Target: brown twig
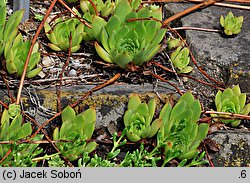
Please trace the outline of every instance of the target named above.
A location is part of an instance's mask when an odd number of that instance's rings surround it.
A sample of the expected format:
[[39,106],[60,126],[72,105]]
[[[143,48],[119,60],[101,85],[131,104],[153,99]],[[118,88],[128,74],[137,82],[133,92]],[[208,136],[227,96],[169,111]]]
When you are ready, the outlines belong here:
[[[42,132],[45,136],[49,143],[53,146],[56,151],[60,153],[60,151],[56,146],[54,143],[54,141],[52,141],[44,129],[41,129]],[[29,118],[38,128],[39,126],[39,124],[35,121],[37,120],[35,120],[25,113],[23,111],[22,114]],[[63,155],[62,157],[66,163],[69,167],[73,167],[72,163],[65,157]],[[26,143],[24,142],[28,143],[32,141],[30,140],[32,137],[31,135],[31,138],[21,142]]]
[[[192,2],[196,3],[194,2],[200,2],[198,3],[206,1],[204,0],[149,0],[147,1],[142,1],[142,3],[153,3],[157,2],[161,3],[159,2],[168,3],[177,3],[181,2],[179,3],[186,2]],[[245,3],[249,4],[249,0],[224,0],[224,2],[230,2],[241,3]]]
[[0,100],[0,104],[6,109],[8,109],[8,105],[3,102]]
[[33,39],[32,40],[30,48],[25,62],[23,71],[20,81],[20,83],[17,96],[16,104],[19,104],[20,102],[21,94],[24,83],[24,81],[27,70],[29,62],[34,46],[39,35],[42,29],[44,24],[50,13],[55,5],[57,1],[58,0],[53,0],[43,19],[43,20],[40,24]]
[[212,111],[205,111],[204,114],[214,114],[225,115],[229,116],[226,118],[231,117],[234,119],[237,118],[242,119],[246,119],[250,120],[250,116],[248,115],[239,114],[226,112]]
[[76,14],[63,0],[59,0],[57,1],[61,4],[68,10],[78,19],[80,20],[78,21],[80,21],[86,26],[90,28],[92,28],[92,26],[90,25]]
[[175,20],[181,17],[194,11],[200,9],[204,8],[211,5],[215,3],[216,2],[221,1],[223,0],[210,0],[206,1],[197,5],[190,7],[185,10],[170,17],[166,19],[163,23],[166,25],[174,20]]
[[58,100],[57,98],[58,106],[58,112],[61,112],[62,111],[61,100],[61,90],[62,82],[63,74],[65,71],[67,66],[68,66],[71,54],[72,42],[72,37],[70,33],[69,42],[68,56],[64,65],[60,74],[60,80],[59,85],[57,90],[57,94]]
[[12,146],[7,152],[4,157],[0,160],[0,164],[2,164],[7,157],[9,156],[12,151]]
[[19,144],[25,143],[30,144],[47,144],[52,143],[67,142],[75,142],[72,140],[50,140],[52,141],[44,140],[39,140],[35,141],[31,140],[19,140],[17,141],[11,140],[7,141],[0,141],[0,144],[14,144],[14,143],[18,145]]
[[160,22],[163,26],[163,22],[160,20],[156,18],[148,17],[150,18],[132,18],[125,20],[128,22],[140,21],[145,20],[152,20],[158,22]]
[[250,10],[250,6],[239,5],[226,3],[216,3],[213,5],[224,7],[232,8],[246,10]]
[[196,78],[189,75],[183,74],[177,74],[183,77],[186,77],[195,81],[203,84],[217,89],[224,91],[225,89],[220,87],[207,82],[201,80]]
[[215,29],[201,28],[195,27],[183,26],[185,27],[181,27],[171,28],[174,30],[194,30],[201,31],[212,32],[216,32],[219,33],[223,31]]
[[214,167],[214,165],[209,155],[206,147],[204,142],[202,142],[203,144],[203,146],[205,150],[206,156],[209,162],[210,167]]
[[161,80],[162,81],[167,83],[175,88],[180,95],[184,95],[183,94],[179,88],[172,83],[166,80],[160,76],[151,72],[149,72],[149,74],[156,78]]
[[92,0],[88,0],[92,6],[94,10],[96,15],[98,16],[98,11],[96,6]]
[[151,61],[151,63],[163,69],[164,70],[168,71],[169,72],[174,73],[180,76],[189,78],[195,81],[211,87],[218,89],[223,91],[225,89],[220,87],[219,87],[207,82],[200,80],[189,75],[183,74],[178,73],[162,65],[161,64],[154,61]]
[[[147,1],[143,1],[142,3],[156,3],[154,2],[163,3],[184,3],[182,2],[187,3],[200,3],[205,1],[203,0],[151,0]],[[233,8],[241,9],[246,10],[250,10],[250,7],[248,6],[240,5],[236,4],[215,2],[214,5],[219,6]],[[248,4],[250,3],[249,0],[223,0],[226,2],[234,2],[244,4]]]
[[7,89],[9,97],[10,97],[12,103],[16,102],[15,101],[15,100],[11,92],[10,91],[9,85],[6,78],[6,73],[4,72],[5,73],[0,72],[2,73],[2,77]]
[[[77,105],[86,98],[90,95],[92,94],[92,92],[96,91],[110,84],[111,84],[117,80],[121,75],[120,73],[117,73],[115,76],[105,83],[104,83],[93,88],[91,90],[84,94],[84,96],[79,99],[79,100],[74,103],[69,106],[71,107],[75,107]],[[59,116],[60,116],[62,112],[59,112],[57,113],[51,118],[46,121],[40,126],[39,127],[36,131],[36,132],[33,133],[31,137],[32,138],[37,134],[38,134],[41,129],[48,124],[53,120]]]

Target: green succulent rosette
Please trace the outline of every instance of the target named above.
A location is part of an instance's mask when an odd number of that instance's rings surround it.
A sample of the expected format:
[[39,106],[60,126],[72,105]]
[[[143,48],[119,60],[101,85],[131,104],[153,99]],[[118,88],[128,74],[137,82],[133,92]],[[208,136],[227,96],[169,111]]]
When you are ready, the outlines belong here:
[[80,49],[80,45],[82,41],[87,35],[87,34],[84,30],[85,25],[82,23],[76,18],[70,18],[66,20],[64,20],[60,18],[58,18],[54,27],[51,27],[48,22],[45,22],[44,27],[47,38],[49,39],[51,43],[48,43],[48,45],[52,50],[57,51],[68,51],[71,45],[71,52],[75,52],[79,50]]
[[[31,41],[24,41],[22,35],[19,33],[12,42],[7,42],[4,49],[4,55],[6,59],[6,67],[9,74],[15,74],[20,77],[21,76],[22,76],[23,71],[25,62],[31,45]],[[36,67],[40,60],[40,55],[38,43],[35,43],[31,55],[27,69],[26,76],[27,78],[31,78],[34,77],[39,74],[42,69],[43,68]]]
[[192,71],[194,69],[190,66],[188,66],[188,65],[190,61],[189,53],[189,49],[186,47],[183,48],[182,46],[178,46],[176,50],[173,52],[171,54],[170,58],[174,66],[175,67],[179,70],[176,71],[179,73],[188,73]]
[[155,119],[152,123],[152,120],[154,116],[155,111],[156,103],[155,99],[151,99],[147,105],[144,101],[142,104],[140,97],[136,94],[133,94],[130,99],[128,104],[128,108],[124,116],[124,122],[125,126],[128,130],[126,135],[130,141],[135,142],[139,141],[141,139],[150,138],[154,136],[157,132],[159,129],[161,125],[161,120],[159,119]]
[[[24,10],[20,10],[16,11],[12,14],[10,16],[7,21],[6,16],[6,1],[1,1],[0,6],[0,56],[4,53],[5,63],[5,67],[9,74],[14,74],[20,77],[23,72],[24,66],[31,44],[30,40],[24,41],[21,33],[18,33],[18,26],[20,23],[24,13]],[[36,43],[32,52],[26,73],[26,77],[31,78],[37,75],[42,69],[40,68],[35,68],[40,60],[40,54],[38,51],[38,44]]]
[[7,13],[6,15],[7,10],[6,3],[5,1],[1,1],[0,8],[0,56],[3,54],[6,44],[12,44],[13,40],[14,40],[18,33],[18,26],[20,23],[24,13],[24,10],[20,10],[16,11],[12,14],[10,16],[8,20],[6,18]]
[[[216,110],[219,112],[223,112],[239,114],[248,115],[250,111],[250,104],[247,104],[246,106],[246,94],[241,92],[239,85],[237,85],[232,88],[228,88],[222,92],[220,91],[217,92],[215,99]],[[237,119],[218,119],[224,123],[229,124],[229,123],[234,127],[238,126],[240,124],[241,120]],[[220,116],[225,118],[230,117],[229,115],[225,115],[221,114],[217,115],[218,114],[212,114],[212,116],[216,117]]]
[[93,30],[93,35],[99,41],[95,43],[95,48],[98,54],[104,61],[117,64],[121,68],[125,69],[128,64],[132,62],[134,64],[139,66],[148,61],[152,59],[159,50],[161,46],[160,42],[161,42],[165,35],[166,29],[162,27],[161,23],[155,20],[139,20],[128,22],[127,20],[131,19],[142,18],[154,18],[158,20],[162,20],[162,15],[161,8],[155,9],[157,8],[144,7],[138,10],[135,10],[128,0],[120,0],[115,9],[114,13],[108,21],[108,22],[101,18],[96,16],[94,17],[92,26]]
[[63,110],[62,115],[62,125],[60,129],[58,127],[54,129],[53,135],[53,139],[56,140],[68,140],[73,142],[60,142],[56,143],[56,144],[60,151],[65,157],[71,161],[73,161],[79,158],[84,152],[89,153],[93,151],[96,147],[97,146],[96,142],[86,142],[86,140],[89,140],[93,134],[96,121],[96,114],[95,109],[91,108],[82,113],[76,115],[74,110],[70,107],[68,106]]
[[224,32],[225,34],[230,36],[231,35],[235,35],[240,33],[242,27],[243,21],[243,16],[239,16],[239,17],[234,16],[232,12],[230,11],[227,15],[225,19],[223,15],[221,15],[220,19],[220,23],[223,28],[224,28]]
[[167,162],[174,158],[182,159],[190,159],[194,157],[198,152],[198,148],[201,142],[206,136],[208,132],[209,125],[204,123],[196,124],[200,117],[201,111],[201,106],[199,101],[194,98],[190,91],[180,97],[180,98],[176,105],[173,108],[169,103],[165,104],[160,113],[160,119],[162,119],[162,125],[157,135],[158,144],[162,143],[165,147],[165,154],[166,158],[165,162]]
[[[104,2],[103,0],[92,0],[96,7],[97,12],[101,14],[99,15],[103,17],[108,17],[113,11],[115,7],[115,2],[111,1],[113,0],[108,0]],[[96,13],[91,3],[87,0],[80,0],[80,7],[83,13],[87,13],[88,11],[90,14],[94,14]]]
[[[20,105],[10,104],[8,111],[6,108],[3,112],[1,116],[0,127],[0,141],[12,141],[16,142],[19,140],[28,138],[32,133],[32,128],[31,123],[27,122],[28,123],[23,123],[23,119],[21,113],[21,109]],[[10,149],[12,149],[11,153],[2,161],[0,162],[0,166],[7,167],[19,167],[36,166],[36,162],[33,162],[30,160],[39,154],[42,153],[42,149],[37,146],[40,144],[34,144],[24,143],[20,144],[16,143],[10,144],[0,144],[0,159],[3,159]],[[37,141],[42,140],[43,135],[39,134],[33,138],[29,140]]]

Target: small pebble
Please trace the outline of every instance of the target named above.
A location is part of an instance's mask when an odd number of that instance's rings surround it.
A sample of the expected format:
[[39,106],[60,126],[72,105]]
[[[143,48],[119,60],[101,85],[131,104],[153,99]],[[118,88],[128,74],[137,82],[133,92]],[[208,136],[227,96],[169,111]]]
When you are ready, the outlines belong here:
[[72,69],[71,69],[68,74],[70,77],[76,77],[77,75],[77,74],[76,70]]
[[42,62],[43,66],[45,67],[49,67],[53,65],[53,63],[52,59],[48,56],[44,56]]

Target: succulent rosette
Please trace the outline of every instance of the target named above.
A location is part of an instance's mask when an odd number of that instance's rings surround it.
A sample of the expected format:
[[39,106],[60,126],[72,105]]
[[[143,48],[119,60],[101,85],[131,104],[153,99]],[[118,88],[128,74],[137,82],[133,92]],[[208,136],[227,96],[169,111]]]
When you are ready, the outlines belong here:
[[96,142],[86,142],[86,140],[89,140],[93,134],[96,121],[96,114],[95,109],[91,108],[82,113],[76,115],[74,110],[70,107],[68,106],[63,110],[62,115],[62,125],[60,129],[58,127],[54,130],[53,135],[53,139],[56,140],[68,140],[73,142],[60,142],[56,143],[57,146],[62,154],[71,161],[73,161],[79,158],[84,152],[89,153],[93,151],[96,147],[97,146]]
[[161,42],[165,35],[166,29],[162,27],[161,23],[155,20],[142,20],[128,21],[129,19],[144,18],[153,18],[158,20],[162,20],[162,15],[161,8],[149,7],[144,7],[138,10],[137,9],[139,4],[133,5],[127,0],[120,0],[115,9],[114,13],[108,21],[108,22],[101,18],[96,16],[94,17],[92,26],[93,28],[93,35],[99,42],[95,42],[95,48],[99,56],[104,60],[110,63],[115,63],[121,68],[125,69],[127,65],[131,62],[139,66],[148,61],[152,59],[159,50],[161,46],[160,42]]
[[[228,88],[222,92],[220,91],[217,92],[215,99],[215,103],[217,111],[221,112],[225,112],[239,114],[248,115],[250,111],[250,104],[245,105],[246,101],[246,94],[241,92],[239,85],[237,85],[232,88]],[[241,120],[237,119],[221,119],[219,120],[225,123],[229,123],[234,127],[238,126],[240,124]],[[226,118],[231,116],[228,115],[224,115],[222,114],[216,115],[218,114],[214,114],[211,116],[218,116]]]
[[220,23],[223,28],[224,28],[224,32],[225,34],[230,36],[231,35],[235,35],[240,33],[242,27],[243,21],[243,16],[239,16],[239,17],[234,16],[232,12],[230,11],[227,15],[225,19],[223,15],[221,15],[220,19]]
[[[22,35],[19,33],[12,42],[10,41],[7,42],[4,49],[4,55],[6,59],[6,67],[9,74],[15,74],[20,77],[22,75],[24,67],[25,62],[31,45],[31,41],[27,40],[28,41],[24,41]],[[38,43],[35,43],[34,47],[32,51],[27,70],[26,75],[27,78],[31,78],[37,76],[35,75],[39,74],[42,69],[43,68],[37,67],[36,67],[40,60],[40,55]]]
[[51,27],[48,22],[45,22],[44,27],[46,34],[47,38],[49,39],[51,43],[48,43],[48,45],[52,50],[57,51],[67,51],[70,47],[71,45],[71,52],[75,52],[79,50],[80,48],[80,44],[82,41],[87,35],[87,34],[84,30],[84,24],[80,22],[77,18],[70,18],[66,20],[64,20],[60,18],[58,18],[54,27]]
[[188,66],[188,65],[190,61],[189,53],[189,49],[186,47],[183,48],[182,46],[178,46],[176,50],[171,54],[170,58],[173,64],[178,70],[177,72],[182,73],[188,73],[192,71],[194,69],[190,66]]
[[128,130],[126,135],[130,141],[135,142],[139,141],[141,139],[150,138],[154,136],[157,132],[159,129],[161,125],[161,120],[159,119],[155,119],[152,123],[152,120],[154,116],[156,104],[155,99],[151,99],[147,105],[144,101],[142,104],[140,97],[136,94],[133,94],[130,99],[128,104],[128,108],[124,116],[124,122],[125,126]]
[[[96,7],[96,11],[99,12],[102,17],[106,17],[110,15],[113,11],[115,6],[115,2],[114,2],[110,0],[105,1],[105,2],[102,0],[92,0]],[[80,0],[80,7],[83,13],[89,12],[90,14],[94,14],[96,13],[91,3],[87,0]]]
[[197,124],[198,119],[199,120],[201,112],[201,106],[199,101],[194,98],[190,91],[182,95],[176,105],[173,108],[169,103],[164,105],[160,113],[160,119],[162,119],[162,125],[157,135],[158,144],[161,143],[165,144],[165,152],[166,158],[165,162],[167,162],[174,158],[183,159],[190,159],[194,157],[198,152],[198,147],[203,139],[205,138],[208,132],[209,125],[204,123]]

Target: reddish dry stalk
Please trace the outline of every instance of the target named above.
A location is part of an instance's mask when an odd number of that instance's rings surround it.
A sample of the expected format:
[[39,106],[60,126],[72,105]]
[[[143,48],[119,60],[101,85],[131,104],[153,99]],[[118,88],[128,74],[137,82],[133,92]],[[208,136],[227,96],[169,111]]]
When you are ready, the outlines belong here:
[[0,164],[4,162],[5,159],[9,156],[12,151],[12,146],[7,152],[4,157],[0,160]]
[[60,74],[60,81],[57,92],[58,100],[57,99],[58,103],[58,112],[61,112],[62,111],[61,100],[61,89],[63,74],[65,71],[67,66],[68,66],[71,54],[72,42],[72,37],[70,33],[69,43],[70,47],[69,45],[68,56],[64,65]]
[[6,73],[2,73],[2,77],[7,89],[9,97],[10,97],[12,103],[16,102],[15,101],[15,100],[11,92],[10,91],[9,85],[6,79]]
[[96,15],[98,16],[98,11],[96,6],[92,0],[88,0],[92,6],[94,10]]
[[216,3],[213,5],[219,6],[231,8],[239,9],[246,10],[250,10],[250,7],[248,6],[238,5],[234,4],[222,3]]
[[[47,134],[45,130],[43,129],[41,129],[41,130],[47,139],[50,144],[51,142],[51,144],[57,152],[61,153],[59,149],[58,149],[54,143],[56,141],[52,141],[48,135]],[[37,120],[35,120],[28,115],[22,112],[22,114],[23,114],[27,117],[38,127],[39,127],[39,124],[35,121]],[[66,158],[63,156],[62,157],[66,163],[69,167],[73,167],[72,163]],[[28,142],[28,144],[31,140],[30,139],[28,140],[22,141],[24,142]],[[34,135],[31,135],[31,138],[33,138],[32,136]]]
[[204,81],[200,80],[188,75],[184,74],[177,74],[183,77],[186,77],[198,82],[199,82],[205,85],[218,89],[224,91],[225,89],[212,84]]
[[250,116],[248,115],[239,114],[233,113],[224,112],[214,111],[205,111],[205,114],[215,114],[226,115],[230,116],[235,119],[236,118],[242,119],[246,119],[250,120]]
[[158,79],[159,79],[164,82],[165,82],[174,87],[180,95],[184,95],[183,94],[177,86],[176,86],[172,83],[166,80],[160,76],[151,72],[148,73],[153,76]]
[[174,30],[193,30],[202,31],[211,32],[215,32],[219,33],[223,31],[215,29],[202,28],[194,27],[185,26],[183,27],[171,28]]
[[6,109],[8,109],[8,105],[3,102],[0,100],[0,104]]
[[195,81],[211,87],[214,87],[215,88],[223,91],[225,89],[214,85],[210,83],[208,83],[204,81],[197,79],[191,76],[185,74],[181,74],[177,73],[174,71],[154,61],[150,62],[157,66],[163,69],[164,70],[165,70],[172,73],[178,74],[180,76],[189,78]]
[[[160,2],[169,3],[184,2],[204,2],[204,0],[147,0],[149,1],[144,1],[141,3],[151,3]],[[230,2],[243,3],[250,3],[249,0],[223,0],[226,2]]]
[[196,10],[204,8],[211,5],[215,3],[216,2],[221,1],[223,0],[209,0],[207,1],[206,1],[197,5],[191,7],[186,9],[187,10],[185,10],[170,17],[166,19],[163,23],[166,25],[174,20],[175,20],[183,16]]
[[152,20],[158,22],[160,22],[163,26],[163,22],[160,20],[156,18],[148,17],[150,18],[132,18],[125,20],[128,22],[140,21],[145,20]]
[[[117,80],[121,75],[120,73],[117,73],[115,76],[105,83],[104,83],[93,88],[89,91],[84,94],[84,96],[79,99],[79,100],[69,106],[73,108],[90,95],[92,94],[92,92],[96,91],[110,84],[111,84]],[[40,126],[39,127],[36,132],[33,133],[31,137],[31,138],[35,137],[36,133],[37,135],[41,129],[48,124],[53,120],[59,116],[60,116],[62,112],[59,112],[57,113],[51,118],[46,121]]]
[[203,146],[205,150],[206,156],[209,162],[210,167],[214,167],[214,165],[210,157],[204,142],[202,142],[203,144]]
[[57,1],[61,4],[68,10],[78,19],[86,26],[90,28],[92,28],[92,26],[87,23],[87,22],[82,19],[70,8],[69,7],[63,0],[59,0]]
[[16,141],[11,140],[7,141],[0,141],[0,144],[12,144],[16,143],[17,145],[20,144],[24,143],[31,144],[46,144],[51,143],[66,142],[75,142],[72,140],[50,140],[52,141],[46,140],[39,140],[35,141],[31,140],[20,140]]
[[[200,3],[205,1],[203,0],[156,0],[150,1],[151,0],[147,1],[143,1],[142,3],[153,3],[157,2],[168,3],[180,3],[184,2],[189,3],[187,2],[196,3]],[[233,8],[241,9],[246,10],[250,10],[250,7],[248,6],[241,5],[235,4],[223,3],[215,2],[214,5],[219,6]],[[245,4],[250,3],[249,0],[225,0],[223,1],[230,2],[245,3]]]
[[24,83],[24,81],[28,66],[29,62],[34,46],[39,35],[42,29],[44,24],[50,13],[55,5],[57,1],[58,0],[53,0],[53,1],[50,6],[43,19],[43,20],[39,26],[33,39],[31,43],[31,45],[25,62],[23,71],[20,81],[20,83],[18,91],[16,104],[18,104],[19,106],[21,95],[22,90]]

